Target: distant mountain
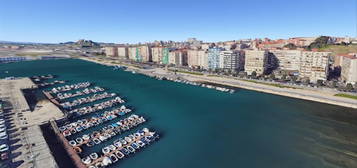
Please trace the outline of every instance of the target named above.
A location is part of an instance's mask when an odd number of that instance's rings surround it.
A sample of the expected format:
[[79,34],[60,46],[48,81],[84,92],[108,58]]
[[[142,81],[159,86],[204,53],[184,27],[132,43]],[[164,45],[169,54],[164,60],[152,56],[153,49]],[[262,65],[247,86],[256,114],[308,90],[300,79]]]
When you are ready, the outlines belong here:
[[90,40],[86,40],[83,39],[79,40],[73,44],[81,47],[97,47],[101,46],[97,43]]

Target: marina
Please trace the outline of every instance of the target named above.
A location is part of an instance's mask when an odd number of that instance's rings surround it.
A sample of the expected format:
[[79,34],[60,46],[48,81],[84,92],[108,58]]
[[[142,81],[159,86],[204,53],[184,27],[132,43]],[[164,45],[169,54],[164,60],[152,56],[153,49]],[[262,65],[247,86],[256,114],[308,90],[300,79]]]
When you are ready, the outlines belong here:
[[[355,145],[355,110],[341,107],[294,99],[235,88],[235,92],[231,94],[208,88],[184,83],[150,78],[139,73],[135,74],[105,66],[79,60],[71,59],[65,60],[12,63],[11,66],[3,65],[0,69],[9,73],[0,75],[17,77],[40,75],[44,72],[53,74],[57,77],[43,81],[50,82],[57,80],[65,80],[66,84],[58,84],[39,90],[47,92],[53,88],[80,83],[87,81],[92,84],[88,87],[59,92],[63,95],[97,87],[106,88],[101,92],[115,93],[126,102],[117,104],[110,107],[80,116],[68,115],[52,122],[50,128],[42,130],[42,133],[57,132],[45,137],[51,152],[58,165],[71,164],[75,166],[61,166],[68,168],[76,167],[83,168],[94,166],[100,166],[128,168],[157,167],[170,167],[174,168],[191,167],[204,167],[208,168],[225,167],[260,167],[275,168],[277,163],[282,167],[298,168],[303,167],[355,167],[354,151]],[[139,116],[143,116],[147,121],[107,140],[91,146],[81,145],[82,152],[78,154],[68,141],[75,140],[79,137],[85,140],[94,131],[101,131],[104,127],[129,117],[134,113]],[[145,127],[160,134],[160,142],[147,144],[145,138],[117,151],[119,143],[124,144],[129,137]],[[90,127],[65,137],[61,130],[68,125],[76,122],[85,123],[85,119]],[[61,100],[54,93],[50,94],[54,100],[60,102],[57,106],[65,114],[69,114],[67,109],[62,108],[59,104],[101,93],[97,92],[73,97]],[[19,120],[20,123],[31,123],[35,122],[42,123],[37,118],[53,114],[54,110],[39,112],[23,112],[23,114],[37,114],[33,119]],[[112,100],[114,98],[108,98],[76,106],[72,110]],[[43,161],[47,168],[52,166],[41,151],[41,159],[32,159],[39,166]],[[117,115],[123,105],[132,111],[121,115]],[[33,163],[26,159],[27,154],[23,154],[16,161],[25,159],[27,164]],[[40,109],[44,110],[46,106],[42,103],[37,105],[36,110]],[[43,148],[39,143],[33,149]],[[27,137],[31,137],[32,128]],[[24,145],[21,149],[25,149],[28,145]],[[94,79],[91,74],[97,74]],[[117,113],[111,112],[117,109]],[[49,142],[54,139],[53,143]]]

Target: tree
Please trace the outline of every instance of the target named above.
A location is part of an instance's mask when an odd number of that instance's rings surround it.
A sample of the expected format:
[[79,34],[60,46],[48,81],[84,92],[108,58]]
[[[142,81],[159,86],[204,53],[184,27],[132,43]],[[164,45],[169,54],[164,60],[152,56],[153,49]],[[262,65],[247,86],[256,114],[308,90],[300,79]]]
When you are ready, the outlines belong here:
[[354,86],[355,91],[357,92],[357,81]]
[[291,43],[288,44],[283,47],[291,49],[296,49],[297,47],[295,44]]
[[287,78],[287,75],[285,74],[283,74],[281,79],[284,80],[288,79]]
[[275,80],[275,76],[274,73],[271,73],[269,77],[271,78],[269,79]]
[[352,84],[350,83],[349,82],[346,86],[346,90],[349,91],[353,91],[354,89]]
[[321,36],[319,37],[312,43],[308,46],[309,51],[310,50],[314,48],[322,48],[327,46],[330,39],[330,37],[326,36]]
[[323,80],[317,80],[317,86],[322,86],[323,84]]
[[255,78],[257,77],[257,75],[256,71],[253,71],[251,74],[252,77]]

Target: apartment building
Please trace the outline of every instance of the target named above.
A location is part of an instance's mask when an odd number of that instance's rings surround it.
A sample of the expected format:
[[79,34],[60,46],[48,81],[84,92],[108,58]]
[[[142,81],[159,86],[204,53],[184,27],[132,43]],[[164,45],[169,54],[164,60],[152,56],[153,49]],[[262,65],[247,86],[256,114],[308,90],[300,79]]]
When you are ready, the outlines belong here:
[[228,69],[232,71],[240,71],[244,69],[244,52],[235,50],[230,50],[228,51],[221,51],[220,54],[219,59],[220,59],[219,63],[220,63],[219,67],[222,69]]
[[117,54],[120,59],[128,59],[128,47],[124,46],[120,46],[118,47],[117,48]]
[[300,62],[301,60],[300,69],[300,77],[305,78],[309,78],[311,82],[316,82],[319,80],[327,80],[329,67],[332,60],[331,53],[329,52],[323,52],[307,51],[303,51],[301,57]]
[[169,52],[169,64],[173,64],[177,66],[183,66],[187,65],[187,51],[185,50],[174,50]]
[[128,55],[129,59],[134,61],[141,62],[150,62],[151,60],[151,50],[149,46],[145,45],[143,46],[129,47],[128,50]]
[[188,50],[187,53],[187,63],[189,67],[199,67],[203,69],[208,69],[208,55],[207,51],[203,50]]
[[300,69],[300,59],[302,52],[303,51],[297,50],[270,50],[271,53],[278,59],[279,69],[283,70],[294,71],[299,71]]
[[110,47],[106,47],[104,48],[106,56],[111,57],[117,57],[118,56],[117,47],[113,46],[108,46]]
[[169,53],[170,49],[165,47],[153,47],[152,50],[152,61],[156,63],[163,64],[169,64]]
[[344,82],[353,84],[357,83],[357,56],[355,55],[350,55],[342,57],[341,75],[341,78]]
[[223,48],[213,47],[215,48],[212,48],[208,49],[208,69],[219,69],[220,67],[220,52],[224,50]]
[[265,72],[267,68],[268,51],[264,50],[245,50],[245,63],[244,68],[248,75],[250,75],[254,72],[256,72],[257,75],[263,75]]

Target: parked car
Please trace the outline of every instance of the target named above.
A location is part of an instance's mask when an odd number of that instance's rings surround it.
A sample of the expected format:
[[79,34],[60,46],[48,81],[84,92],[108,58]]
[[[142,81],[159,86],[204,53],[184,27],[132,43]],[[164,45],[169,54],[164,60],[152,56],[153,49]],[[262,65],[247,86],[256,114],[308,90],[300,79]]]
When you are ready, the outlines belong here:
[[8,154],[9,153],[5,152],[1,154],[1,160],[7,160],[9,157],[8,158]]
[[5,120],[4,119],[0,119],[0,124],[5,124]]
[[4,152],[9,150],[9,146],[7,144],[3,144],[1,145],[0,146],[0,152]]

